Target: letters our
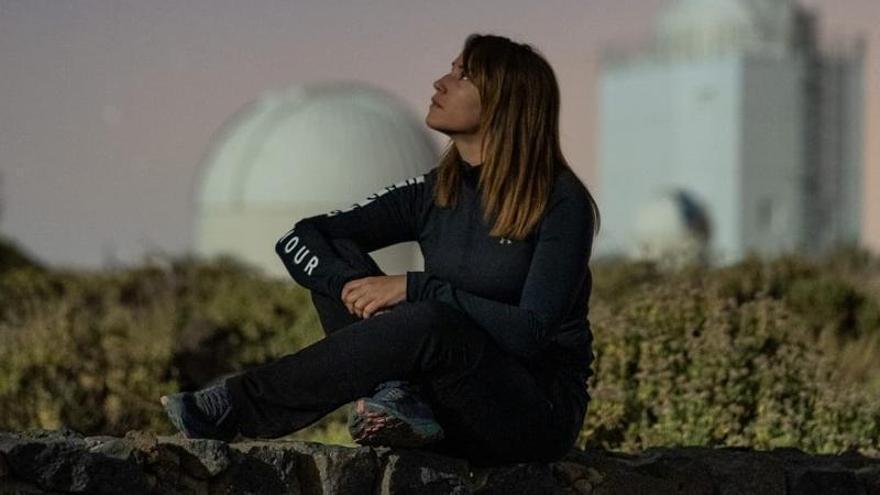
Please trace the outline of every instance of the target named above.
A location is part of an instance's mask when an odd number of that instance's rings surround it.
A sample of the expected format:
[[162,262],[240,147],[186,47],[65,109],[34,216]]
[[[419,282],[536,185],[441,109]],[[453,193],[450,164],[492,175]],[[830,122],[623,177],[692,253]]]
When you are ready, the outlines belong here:
[[[284,247],[285,254],[289,254],[299,247],[299,248],[292,258],[293,263],[297,265],[301,264],[303,260],[307,257],[310,251],[305,245],[299,246],[300,239],[299,236],[294,235],[288,239]],[[313,254],[305,265],[302,270],[310,276],[312,276],[314,268],[319,265],[319,258]],[[290,230],[285,236],[292,234],[294,230]]]

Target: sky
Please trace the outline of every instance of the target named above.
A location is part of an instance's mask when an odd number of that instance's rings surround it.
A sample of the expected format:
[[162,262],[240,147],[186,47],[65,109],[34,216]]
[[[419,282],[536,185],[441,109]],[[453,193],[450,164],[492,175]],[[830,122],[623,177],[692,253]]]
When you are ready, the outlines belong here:
[[[601,202],[601,191],[596,191],[595,108],[599,56],[604,46],[636,45],[646,39],[665,0],[484,0],[477,2],[430,2],[419,0],[253,0],[246,2],[227,0],[0,0],[0,235],[12,238],[29,253],[50,265],[89,268],[138,262],[145,253],[183,254],[193,243],[193,193],[201,162],[213,135],[231,114],[267,90],[323,81],[363,81],[398,96],[421,121],[427,111],[434,81],[446,71],[470,32],[494,33],[532,44],[548,58],[559,79],[562,99],[561,128],[563,150],[573,168]],[[819,11],[823,38],[838,39],[862,35],[868,44],[866,81],[868,88],[865,191],[879,198],[870,202],[867,244],[880,251],[880,62],[880,0],[805,0],[801,3]],[[446,139],[426,127],[440,147]]]

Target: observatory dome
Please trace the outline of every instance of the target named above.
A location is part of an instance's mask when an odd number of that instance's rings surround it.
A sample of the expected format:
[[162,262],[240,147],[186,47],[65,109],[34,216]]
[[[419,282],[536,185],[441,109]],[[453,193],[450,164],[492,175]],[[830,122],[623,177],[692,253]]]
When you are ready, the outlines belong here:
[[[203,161],[194,194],[197,214],[196,252],[204,257],[227,253],[259,267],[270,274],[288,276],[274,250],[275,243],[298,219],[349,207],[385,187],[425,173],[436,165],[437,154],[422,124],[397,100],[378,89],[353,83],[332,83],[297,87],[265,94],[236,112],[218,131]],[[420,268],[422,262],[417,243],[406,243],[377,250],[372,256],[386,273],[397,273]]]

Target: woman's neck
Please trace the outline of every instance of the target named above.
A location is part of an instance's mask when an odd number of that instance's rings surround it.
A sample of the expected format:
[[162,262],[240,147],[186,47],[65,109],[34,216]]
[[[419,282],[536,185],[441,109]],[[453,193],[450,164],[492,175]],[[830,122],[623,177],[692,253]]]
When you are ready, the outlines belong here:
[[481,152],[481,143],[482,139],[478,136],[470,135],[460,135],[452,137],[454,143],[461,158],[467,163],[472,166],[476,166],[483,163],[483,158]]

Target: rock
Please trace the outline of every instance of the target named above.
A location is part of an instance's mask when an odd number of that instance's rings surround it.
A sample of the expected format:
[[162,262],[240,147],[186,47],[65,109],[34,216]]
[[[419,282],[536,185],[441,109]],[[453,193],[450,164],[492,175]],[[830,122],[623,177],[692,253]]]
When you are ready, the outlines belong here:
[[573,485],[576,493],[585,495],[589,495],[593,493],[593,488],[591,484],[585,479],[579,479]]
[[488,495],[492,494],[502,495],[533,494],[537,493],[546,494],[562,493],[562,487],[556,482],[551,465],[544,463],[520,463],[504,467],[497,467],[492,470],[487,480],[486,486],[475,493]]
[[382,495],[401,494],[452,494],[461,495],[473,493],[468,485],[469,473],[468,465],[466,461],[412,449],[398,449],[393,451],[387,450],[380,452],[379,457],[383,467],[379,484],[378,493]]
[[604,478],[598,471],[593,468],[587,468],[587,480],[592,484],[597,484],[603,482]]
[[[372,493],[378,474],[376,454],[370,449],[364,447],[352,448],[309,442],[290,442],[290,447],[300,455],[297,472],[300,479],[304,494],[347,493]],[[310,488],[314,486],[320,487],[320,491]]]
[[718,494],[775,493],[880,495],[880,459],[849,452],[839,455],[810,455],[796,449],[755,450],[746,448],[712,448],[708,447],[654,448],[637,454],[575,449],[555,463],[525,463],[494,467],[471,467],[466,461],[416,449],[353,448],[298,441],[244,441],[231,444],[213,440],[155,436],[149,433],[130,431],[122,438],[103,436],[84,437],[73,430],[35,430],[19,433],[0,433],[0,494],[92,493],[285,494],[509,494],[526,493],[588,495],[629,493],[672,494]]
[[[667,486],[676,493],[698,495],[712,495],[714,491],[714,486],[709,465],[695,458],[662,449],[657,456],[652,456],[648,461],[634,466],[635,471],[666,482]],[[654,454],[653,450],[649,448],[648,452]]]
[[[570,453],[564,460],[587,466],[586,480],[590,483],[594,494],[632,493],[719,494],[766,493],[785,493],[785,470],[774,470],[775,459],[763,459],[760,452],[754,452],[754,462],[761,466],[750,465],[739,457],[736,449],[714,449],[703,447],[663,448],[649,449],[639,455],[609,452],[594,449]],[[757,473],[744,477],[742,473]]]
[[[286,447],[288,442],[249,442],[247,443],[233,444],[232,447],[246,456],[255,459],[272,469],[273,475],[284,489],[284,493],[301,494],[299,478],[297,472],[299,461],[302,457],[299,453]],[[238,472],[234,476],[239,476],[244,473]],[[267,493],[272,491],[267,489]]]
[[66,439],[71,440],[80,440],[84,438],[82,434],[66,426],[55,430],[49,430],[38,428],[30,429],[18,434],[17,435],[23,438],[34,440],[62,440]]
[[79,435],[64,430],[53,433],[45,431],[27,432],[21,435],[0,435],[0,451],[5,456],[10,474],[19,480],[31,483],[44,490],[95,493],[117,493],[121,491],[132,494],[149,493],[150,484],[135,460],[131,457],[123,458],[98,452],[89,452],[89,444]]
[[859,468],[855,470],[855,474],[864,486],[866,495],[880,495],[880,466],[872,466],[874,467]]
[[794,493],[806,495],[864,495],[865,491],[864,487],[854,473],[838,469],[810,469],[801,475],[793,485],[792,490]]
[[233,448],[247,455],[257,458],[271,466],[291,493],[316,494],[343,493],[372,493],[377,473],[377,464],[376,455],[370,448],[351,448],[300,441],[257,441],[236,443]]
[[237,462],[218,476],[210,481],[208,492],[210,494],[228,493],[233,494],[250,494],[269,495],[298,494],[302,493],[296,478],[283,479],[273,465],[262,460],[255,456],[241,456]]
[[0,480],[0,494],[5,495],[42,495],[60,493],[62,492],[52,492],[46,491],[33,484],[20,481],[8,480]]
[[[722,495],[739,495],[745,493],[757,493],[771,495],[777,494],[782,495],[786,494],[786,473],[784,463],[774,456],[766,452],[744,449],[737,447],[716,448],[704,447],[691,447],[684,449],[674,449],[684,455],[702,462],[707,468],[713,484],[718,487],[717,494]],[[671,449],[661,449],[667,452]]]
[[791,490],[800,493],[846,493],[880,495],[880,463],[874,458],[864,456],[854,451],[848,451],[840,455],[809,455],[797,449],[776,449],[770,452],[784,461]]
[[124,461],[132,461],[138,464],[146,463],[147,455],[143,452],[137,449],[135,445],[124,439],[113,437],[87,437],[84,442],[87,450],[92,453],[99,454]]
[[593,488],[592,494],[599,495],[626,494],[646,494],[657,495],[678,494],[677,486],[667,481],[640,474],[634,471],[625,472],[627,471],[620,470],[608,474],[606,478],[603,482]]
[[[152,433],[130,430],[124,435],[124,440],[137,450],[146,454],[151,458],[157,455],[158,443],[158,437]],[[183,438],[181,434],[180,438]]]
[[183,470],[189,475],[198,479],[209,479],[226,470],[231,464],[231,451],[228,443],[219,440],[166,437],[157,442],[159,449],[166,449],[170,452],[177,455],[177,461]]
[[588,467],[580,463],[563,460],[553,464],[554,474],[559,478],[571,484],[580,479],[586,478]]

